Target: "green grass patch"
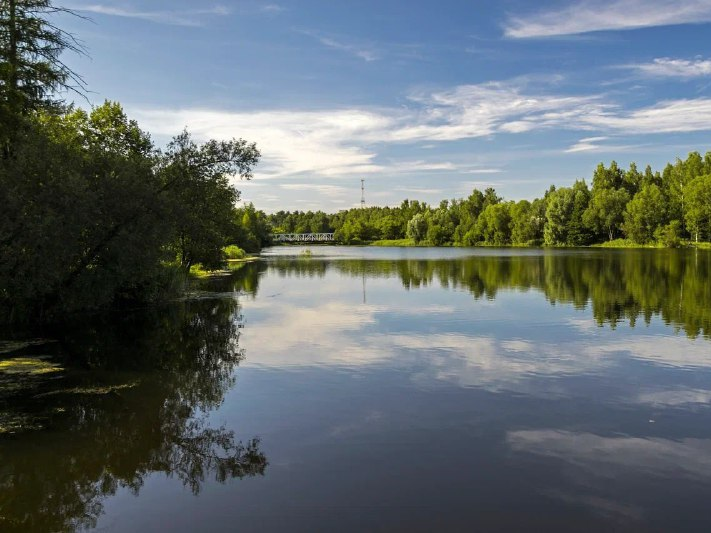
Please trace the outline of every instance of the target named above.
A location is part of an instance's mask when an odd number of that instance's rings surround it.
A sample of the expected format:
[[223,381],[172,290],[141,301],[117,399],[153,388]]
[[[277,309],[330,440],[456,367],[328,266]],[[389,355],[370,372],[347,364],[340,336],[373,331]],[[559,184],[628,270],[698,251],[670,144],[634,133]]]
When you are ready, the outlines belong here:
[[206,270],[201,264],[197,263],[192,265],[189,270],[189,276],[200,279],[208,277],[212,275],[212,271]]
[[642,244],[634,242],[628,239],[621,239],[616,239],[602,243],[596,244],[591,245],[591,247],[610,248],[661,248],[662,246],[657,243],[652,243]]
[[374,241],[370,243],[371,246],[394,247],[412,247],[417,246],[413,239],[406,238],[404,239],[386,239]]

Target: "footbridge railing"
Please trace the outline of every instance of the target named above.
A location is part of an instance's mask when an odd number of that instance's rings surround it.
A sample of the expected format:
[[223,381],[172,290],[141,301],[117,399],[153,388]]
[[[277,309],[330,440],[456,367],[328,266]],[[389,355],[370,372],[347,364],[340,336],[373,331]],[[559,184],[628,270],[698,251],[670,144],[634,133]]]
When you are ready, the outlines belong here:
[[272,237],[274,242],[328,242],[334,241],[334,233],[281,233],[279,234],[273,234]]

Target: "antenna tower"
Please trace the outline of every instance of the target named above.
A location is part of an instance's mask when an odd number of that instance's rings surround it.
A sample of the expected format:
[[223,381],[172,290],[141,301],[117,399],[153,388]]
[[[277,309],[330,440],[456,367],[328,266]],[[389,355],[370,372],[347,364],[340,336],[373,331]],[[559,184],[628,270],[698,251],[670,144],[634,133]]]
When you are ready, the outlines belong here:
[[365,196],[364,179],[361,179],[361,208],[365,208]]

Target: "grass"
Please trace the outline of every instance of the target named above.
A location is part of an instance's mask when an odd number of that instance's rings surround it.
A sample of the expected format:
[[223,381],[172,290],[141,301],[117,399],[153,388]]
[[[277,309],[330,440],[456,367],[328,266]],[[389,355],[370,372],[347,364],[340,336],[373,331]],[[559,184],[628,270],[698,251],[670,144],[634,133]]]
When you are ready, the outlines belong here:
[[392,247],[412,247],[417,246],[412,238],[406,238],[404,239],[385,239],[374,241],[370,243],[371,246]]
[[663,246],[658,243],[651,243],[643,244],[637,243],[628,239],[618,238],[620,239],[616,239],[602,243],[596,244],[591,245],[591,247],[610,248],[662,248]]

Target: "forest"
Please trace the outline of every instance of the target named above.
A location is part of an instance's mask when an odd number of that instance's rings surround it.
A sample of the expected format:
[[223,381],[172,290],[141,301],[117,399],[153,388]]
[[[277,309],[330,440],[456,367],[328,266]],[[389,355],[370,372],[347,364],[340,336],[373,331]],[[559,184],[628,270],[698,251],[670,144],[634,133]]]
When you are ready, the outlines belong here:
[[198,262],[208,268],[221,265],[225,257],[224,246],[237,242],[254,251],[265,234],[257,236],[245,231],[242,223],[256,216],[252,206],[236,209],[239,193],[233,185],[234,177],[249,179],[261,155],[255,144],[242,140],[195,142],[188,131],[178,132],[165,149],[158,148],[134,120],[129,119],[119,103],[108,101],[87,111],[65,102],[70,95],[82,99],[86,89],[82,78],[61,61],[62,52],[86,53],[78,40],[49,21],[58,13],[79,16],[54,5],[48,0],[12,0],[0,3],[0,232],[0,322],[44,320],[68,311],[134,305],[173,297],[183,291],[189,268]]
[[619,245],[648,245],[675,247],[689,241],[696,243],[711,240],[711,151],[704,156],[692,151],[686,159],[667,164],[662,172],[652,170],[648,164],[643,172],[633,162],[626,171],[613,160],[607,167],[601,162],[594,171],[590,186],[583,180],[578,180],[570,187],[550,187],[542,197],[532,200],[506,201],[491,187],[482,192],[476,189],[465,199],[442,200],[438,206],[431,206],[416,200],[404,200],[398,207],[380,207],[356,208],[332,214],[322,212],[280,211],[266,217],[276,233],[334,232],[336,241],[347,244],[380,241],[384,243],[441,246],[513,245],[526,246],[585,246],[613,242]]

